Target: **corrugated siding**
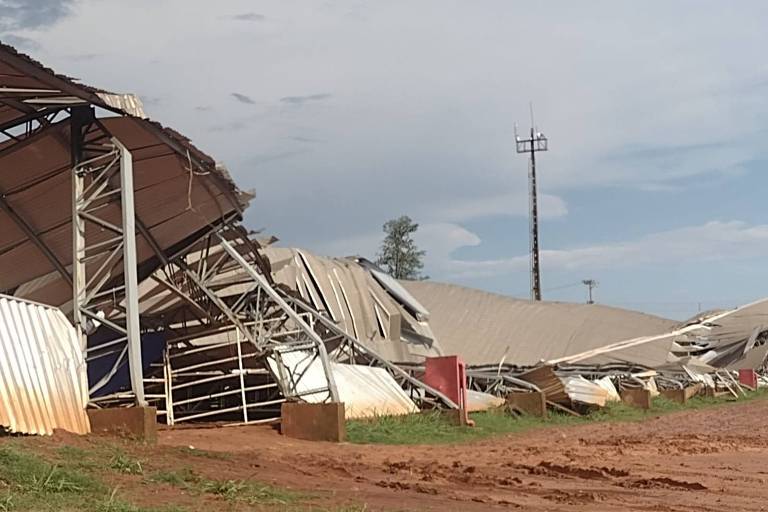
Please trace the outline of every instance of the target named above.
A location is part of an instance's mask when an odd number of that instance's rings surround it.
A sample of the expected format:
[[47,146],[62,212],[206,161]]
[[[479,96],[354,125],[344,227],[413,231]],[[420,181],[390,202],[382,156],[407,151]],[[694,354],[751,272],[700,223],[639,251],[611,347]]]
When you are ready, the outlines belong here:
[[59,309],[0,295],[0,423],[13,433],[42,434],[52,434],[54,429],[61,429],[80,434],[89,433],[90,427],[85,409],[88,399],[88,392],[86,367],[74,328]]

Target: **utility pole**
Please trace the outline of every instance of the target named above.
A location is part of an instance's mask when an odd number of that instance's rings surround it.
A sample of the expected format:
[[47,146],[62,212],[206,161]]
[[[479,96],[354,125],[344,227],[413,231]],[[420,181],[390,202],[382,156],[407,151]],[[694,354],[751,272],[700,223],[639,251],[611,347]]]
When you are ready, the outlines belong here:
[[593,279],[586,279],[581,282],[588,287],[588,299],[587,304],[594,304],[593,295],[592,291],[594,290],[592,289],[598,287],[598,282]]
[[548,139],[540,132],[536,131],[533,119],[533,111],[531,105],[531,122],[530,137],[526,139],[520,138],[517,134],[517,126],[515,130],[516,148],[517,153],[526,153],[530,155],[529,178],[530,234],[530,247],[531,297],[532,301],[541,301],[541,289],[539,247],[537,191],[535,153],[548,150]]

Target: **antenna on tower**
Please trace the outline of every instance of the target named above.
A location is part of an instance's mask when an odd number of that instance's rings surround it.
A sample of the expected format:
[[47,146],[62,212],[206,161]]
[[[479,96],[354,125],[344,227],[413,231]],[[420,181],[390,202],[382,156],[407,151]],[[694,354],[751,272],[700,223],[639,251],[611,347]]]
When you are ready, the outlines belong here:
[[515,130],[516,152],[529,154],[529,196],[530,218],[530,262],[531,284],[531,299],[535,301],[541,301],[541,290],[538,225],[538,207],[536,177],[536,171],[535,152],[548,151],[548,139],[536,128],[534,119],[532,102],[529,103],[531,120],[530,137],[526,139],[520,138],[517,134],[517,127],[515,123]]

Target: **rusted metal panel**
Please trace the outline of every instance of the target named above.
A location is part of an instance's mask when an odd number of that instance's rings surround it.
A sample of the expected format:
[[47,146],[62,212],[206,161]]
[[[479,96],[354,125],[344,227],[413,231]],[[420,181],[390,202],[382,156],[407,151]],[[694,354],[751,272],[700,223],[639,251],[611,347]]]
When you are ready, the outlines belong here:
[[0,295],[0,425],[15,433],[38,434],[52,434],[54,429],[61,429],[80,434],[88,433],[90,429],[85,409],[88,398],[86,365],[73,327],[60,310],[49,306]]

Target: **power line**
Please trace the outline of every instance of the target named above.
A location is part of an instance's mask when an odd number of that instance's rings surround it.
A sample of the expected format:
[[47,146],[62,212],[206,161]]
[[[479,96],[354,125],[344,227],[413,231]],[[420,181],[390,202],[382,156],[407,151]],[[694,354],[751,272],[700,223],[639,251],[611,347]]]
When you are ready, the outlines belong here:
[[580,281],[572,283],[548,288],[547,288],[541,291],[549,292],[570,288],[573,288],[584,284]]

